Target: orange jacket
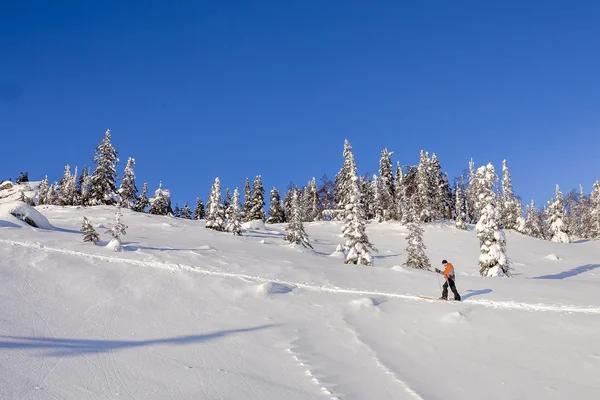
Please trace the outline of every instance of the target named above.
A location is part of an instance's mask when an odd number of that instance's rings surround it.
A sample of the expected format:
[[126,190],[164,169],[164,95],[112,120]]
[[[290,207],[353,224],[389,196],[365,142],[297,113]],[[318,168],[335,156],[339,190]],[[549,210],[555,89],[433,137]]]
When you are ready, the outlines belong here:
[[444,271],[444,274],[445,276],[447,280],[449,277],[453,279],[455,278],[455,274],[453,265],[451,263],[447,263],[447,265]]

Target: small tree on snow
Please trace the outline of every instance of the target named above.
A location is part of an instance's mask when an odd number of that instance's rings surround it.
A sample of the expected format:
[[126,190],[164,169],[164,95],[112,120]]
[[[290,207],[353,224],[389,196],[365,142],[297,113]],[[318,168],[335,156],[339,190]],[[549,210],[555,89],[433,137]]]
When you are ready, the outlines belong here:
[[246,217],[246,221],[260,220],[264,222],[266,219],[264,208],[265,204],[264,197],[264,189],[262,183],[262,179],[259,174],[255,179],[253,184],[251,206]]
[[221,188],[220,181],[218,176],[212,186],[209,202],[209,206],[206,218],[206,223],[205,227],[213,230],[223,231],[225,222],[224,219],[224,213],[222,201]]
[[205,216],[205,208],[201,197],[198,197],[197,200],[196,206],[194,211],[194,215],[193,219],[198,220],[202,220]]
[[226,229],[227,231],[232,233],[235,235],[241,235],[242,231],[241,226],[241,208],[239,191],[237,187],[236,187],[232,198],[229,204],[227,212],[228,217]]
[[477,170],[475,178],[475,183],[478,190],[477,208],[480,216],[476,227],[477,233],[480,243],[480,249],[481,253],[479,258],[480,274],[483,276],[509,276],[509,263],[505,253],[505,247],[506,245],[504,232],[499,229],[500,213],[497,208],[496,197],[493,189],[494,184],[498,179],[493,166],[490,162],[487,166],[481,167]]
[[566,231],[565,218],[566,213],[562,193],[558,185],[556,185],[556,199],[551,199],[548,204],[547,214],[547,221],[551,231],[552,235],[551,241],[561,243],[570,243],[570,238]]
[[283,239],[291,244],[299,244],[305,247],[313,248],[311,244],[310,244],[308,236],[305,231],[302,220],[302,212],[298,192],[295,190],[292,196],[291,207],[291,215],[288,227],[287,226],[286,230],[289,234]]
[[[120,221],[122,216],[120,208],[118,208],[115,215],[115,220],[116,224],[113,228],[106,231],[106,233],[112,236],[114,245],[115,251],[121,251],[121,237],[127,234],[125,230],[129,228]],[[110,242],[109,245],[110,247]]]
[[269,218],[267,219],[267,223],[281,223],[285,222],[285,213],[282,205],[279,191],[274,187],[270,190],[270,205],[268,213],[269,213]]
[[150,204],[149,200],[147,196],[148,191],[147,182],[143,182],[142,192],[137,200],[135,207],[135,211],[140,212],[146,212],[146,210]]
[[133,209],[137,202],[137,195],[138,191],[135,182],[135,175],[133,169],[135,165],[135,159],[129,157],[124,173],[120,188],[118,190],[120,198],[119,203],[120,206],[126,208]]
[[181,218],[187,219],[191,219],[192,217],[192,211],[187,202],[185,202],[183,207],[180,212]]
[[80,231],[84,233],[83,241],[86,242],[91,242],[95,244],[100,240],[98,234],[92,225],[86,217],[83,217],[83,223],[81,228]]
[[41,182],[39,186],[38,193],[38,205],[41,205],[46,204],[45,202],[48,195],[49,187],[47,174],[44,179]]
[[408,224],[409,233],[406,238],[407,244],[406,253],[407,251],[407,261],[403,264],[408,267],[420,269],[430,270],[431,266],[430,262],[425,252],[426,247],[423,241],[423,235],[424,231],[418,223],[413,222]]
[[366,234],[364,211],[360,199],[361,194],[358,185],[358,178],[355,174],[351,178],[352,195],[350,197],[350,202],[345,206],[346,214],[346,221],[343,227],[343,235],[347,240],[345,247],[348,253],[346,257],[345,264],[357,264],[359,263],[370,266],[374,263],[369,250],[377,251],[370,242]]
[[151,204],[150,213],[156,215],[166,215],[173,214],[173,209],[172,211],[171,204],[170,191],[162,188],[162,182],[161,180],[159,187],[156,191],[154,197],[150,201]]

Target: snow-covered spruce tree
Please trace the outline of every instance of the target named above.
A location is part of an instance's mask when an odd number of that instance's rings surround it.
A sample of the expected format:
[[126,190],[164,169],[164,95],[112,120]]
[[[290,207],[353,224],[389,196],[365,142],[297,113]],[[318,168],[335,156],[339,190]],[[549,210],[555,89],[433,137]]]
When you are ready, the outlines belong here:
[[48,192],[48,196],[46,200],[45,204],[52,205],[61,205],[60,203],[60,199],[59,194],[60,188],[59,183],[55,181],[50,187]]
[[219,178],[217,177],[212,187],[209,200],[209,207],[207,211],[206,220],[206,228],[207,228],[219,231],[223,231],[225,226],[223,205],[222,202],[221,187]]
[[[344,238],[347,239],[345,246],[347,253],[345,264],[356,264],[373,265],[373,261],[369,250],[377,251],[370,242],[367,236],[365,227],[366,223],[361,201],[361,195],[358,183],[358,177],[354,171],[354,175],[350,177],[350,186],[351,192],[350,201],[345,207],[346,214],[345,223],[342,230]],[[353,156],[351,158],[352,162],[349,166],[349,170],[357,171]]]
[[202,198],[198,196],[197,200],[196,205],[194,212],[194,216],[193,219],[198,220],[202,220],[205,216],[205,210]]
[[441,218],[446,219],[452,219],[454,208],[454,203],[453,194],[449,184],[448,177],[447,173],[442,173],[441,179],[438,188],[439,195],[441,200],[440,207]]
[[159,188],[155,192],[154,197],[150,201],[150,213],[154,215],[163,215],[167,216],[169,215],[173,215],[173,210],[171,206],[170,190],[162,189],[162,180],[159,184]]
[[192,219],[192,211],[187,202],[185,202],[180,214],[181,218],[186,219]]
[[149,200],[147,196],[148,190],[147,182],[144,182],[142,188],[142,192],[138,198],[134,209],[138,212],[144,213],[150,204]]
[[500,213],[497,207],[497,199],[494,189],[495,183],[498,179],[492,164],[488,162],[488,165],[479,168],[476,173],[475,179],[478,195],[476,207],[479,212],[480,218],[476,227],[477,233],[480,243],[480,249],[481,253],[479,258],[480,274],[483,276],[510,276],[510,268],[505,249],[506,244],[504,233],[499,227]]
[[433,208],[434,201],[436,197],[432,184],[430,163],[431,163],[428,153],[421,150],[419,164],[417,168],[416,177],[417,190],[412,200],[412,206],[414,206],[420,222],[430,222],[434,220],[436,214]]
[[40,205],[46,204],[45,202],[47,198],[49,189],[48,182],[48,176],[46,175],[45,177],[40,183],[38,190],[38,194],[37,198],[38,198],[37,204]]
[[425,252],[426,247],[423,241],[423,235],[424,231],[419,223],[413,222],[407,225],[409,232],[406,238],[407,245],[406,249],[407,255],[407,259],[404,265],[412,268],[430,270],[431,266],[430,262]]
[[467,230],[466,219],[466,210],[465,197],[461,187],[457,185],[455,191],[455,224],[456,228],[463,230]]
[[384,213],[387,208],[387,202],[383,199],[387,196],[382,193],[385,189],[382,184],[378,179],[377,175],[373,175],[373,179],[370,183],[372,196],[373,196],[373,201],[369,203],[367,207],[370,206],[372,207],[372,214],[375,220],[380,223],[384,221]]
[[579,199],[576,212],[579,218],[581,237],[588,239],[592,238],[591,231],[592,233],[592,223],[591,202],[590,197],[586,196],[584,192],[583,187],[580,185]]
[[84,234],[83,239],[84,242],[91,242],[95,244],[100,240],[99,236],[97,232],[89,221],[86,217],[83,217],[83,222],[82,226],[80,230]]
[[119,161],[117,152],[111,144],[111,137],[110,130],[105,131],[105,137],[95,150],[94,162],[97,166],[93,174],[91,185],[91,194],[90,192],[91,201],[96,204],[115,204],[116,185],[117,175],[116,168]]
[[381,152],[381,156],[379,164],[379,187],[378,189],[382,211],[382,215],[383,219],[387,220],[396,219],[397,207],[395,200],[395,182],[393,172],[393,167],[391,159],[393,152],[388,151],[385,147]]
[[79,179],[78,189],[79,195],[79,204],[86,206],[90,205],[91,201],[91,188],[93,176],[91,175],[88,167],[85,166]]
[[444,176],[441,170],[441,166],[437,156],[434,152],[429,162],[427,170],[428,174],[430,195],[430,207],[432,214],[432,220],[439,220],[446,217],[448,212],[447,208],[452,201],[448,197],[448,181],[444,182]]
[[330,212],[334,207],[334,183],[326,176],[328,175],[323,175],[320,180],[321,184],[318,191],[319,201],[319,216],[321,220],[330,220]]
[[[248,222],[249,220],[250,213],[253,207],[252,201],[253,195],[248,178],[246,178],[244,189],[244,202],[242,208],[242,217],[243,222]],[[209,205],[207,202],[207,210]],[[210,197],[209,200],[210,203]]]
[[548,204],[547,215],[547,220],[552,236],[550,241],[561,243],[570,243],[571,241],[566,231],[566,226],[564,222],[565,218],[565,209],[563,196],[558,184],[556,186],[556,199],[551,199]]
[[177,218],[180,218],[181,216],[181,210],[178,205],[177,202],[173,210],[173,216]]
[[360,176],[358,182],[360,194],[361,207],[364,213],[365,220],[367,221],[371,220],[375,218],[375,214],[374,199],[375,194],[372,189],[372,183],[370,178],[368,174],[363,175],[365,176]]
[[345,140],[343,153],[344,161],[340,170],[335,178],[334,206],[337,211],[335,215],[334,219],[339,221],[344,220],[345,216],[346,205],[350,203],[351,197],[353,194],[353,186],[352,177],[357,177],[357,172],[356,165],[350,144],[348,140]]
[[305,190],[305,194],[302,199],[303,203],[303,208],[305,213],[305,217],[307,222],[317,221],[321,219],[320,204],[317,184],[316,182],[316,178],[313,177],[311,181],[308,184]]
[[400,162],[397,162],[396,172],[394,186],[395,186],[394,193],[395,191],[394,202],[395,211],[394,214],[394,219],[400,222],[403,218],[403,214],[405,197],[402,166],[401,168]]
[[133,209],[137,202],[137,195],[138,191],[135,182],[135,175],[133,169],[135,165],[135,159],[130,157],[129,157],[124,173],[121,183],[121,185],[118,191],[120,197],[119,201],[119,205],[124,208]]
[[241,218],[241,208],[239,190],[237,187],[234,190],[233,196],[229,204],[227,212],[228,217],[227,222],[226,230],[231,233],[235,235],[242,235]]
[[70,170],[70,166],[67,164],[60,182],[60,187],[59,194],[60,204],[67,206],[73,205],[75,196],[76,186],[75,188],[76,181]]
[[272,224],[277,223],[281,223],[285,222],[285,213],[282,204],[279,191],[274,187],[270,190],[270,205],[268,213],[270,215],[266,222]]
[[466,199],[466,213],[467,217],[466,219],[467,223],[476,223],[478,219],[477,211],[475,205],[477,197],[476,189],[475,184],[475,164],[473,160],[474,159],[470,159],[468,167],[468,181],[466,185],[466,193],[465,191]]
[[129,228],[120,221],[122,216],[120,208],[117,208],[115,215],[115,226],[111,229],[110,229],[105,232],[113,237],[113,238],[107,247],[112,247],[116,251],[121,251],[122,247],[121,237],[126,235],[126,229]]
[[503,160],[502,165],[502,190],[500,198],[501,198],[501,226],[505,229],[511,229],[515,230],[517,226],[517,219],[519,216],[519,207],[517,203],[517,200],[514,195],[510,172],[509,171],[506,160]]
[[590,217],[590,230],[589,236],[593,239],[600,239],[600,181],[595,181],[593,190],[590,196],[590,210],[591,208]]
[[286,229],[288,233],[284,239],[291,244],[299,244],[305,247],[313,248],[305,231],[302,220],[302,214],[300,201],[298,192],[296,191],[292,194],[291,207],[291,214],[289,219],[289,223]]
[[565,218],[563,222],[565,223],[565,230],[570,238],[581,238],[582,236],[581,228],[580,224],[581,220],[579,213],[579,203],[580,195],[574,188],[564,197],[565,207]]
[[264,189],[262,183],[262,179],[259,174],[255,179],[253,185],[251,206],[248,217],[248,221],[258,220],[265,221],[266,217],[264,209],[265,204],[264,197]]
[[[232,201],[233,197],[233,196],[229,188],[226,188],[225,191],[225,196],[223,199],[223,204],[224,210],[227,210]],[[226,213],[227,216],[227,211],[225,211]]]

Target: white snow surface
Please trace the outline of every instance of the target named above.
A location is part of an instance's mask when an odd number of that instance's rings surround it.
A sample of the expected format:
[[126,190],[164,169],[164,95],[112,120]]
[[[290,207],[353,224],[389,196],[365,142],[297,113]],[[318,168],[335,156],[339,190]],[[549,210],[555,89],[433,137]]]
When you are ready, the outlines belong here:
[[[94,224],[112,225],[115,209],[105,206],[90,208],[45,206],[39,208],[56,230],[25,229],[0,224],[0,399],[361,399],[388,400],[596,399],[600,390],[600,294],[599,242],[555,243],[506,232],[507,254],[514,268],[512,278],[481,277],[478,273],[479,244],[473,227],[464,232],[450,224],[424,224],[426,252],[435,267],[445,258],[455,266],[462,303],[422,299],[418,296],[440,297],[442,277],[436,273],[399,267],[405,260],[405,227],[391,222],[367,225],[367,234],[377,249],[372,267],[345,264],[331,255],[340,243],[340,222],[317,222],[304,225],[315,251],[285,245],[285,225],[269,225],[262,231],[247,231],[240,237],[203,228],[204,222],[122,211],[129,227],[120,252],[83,242],[79,229],[84,215]],[[543,258],[550,253],[561,254],[561,263]]]
[[26,222],[28,220],[35,224],[35,228],[45,229],[49,230],[54,228],[49,222],[46,217],[33,207],[30,206],[22,202],[7,202],[9,203],[0,204],[0,227],[6,226],[33,227],[33,226]]

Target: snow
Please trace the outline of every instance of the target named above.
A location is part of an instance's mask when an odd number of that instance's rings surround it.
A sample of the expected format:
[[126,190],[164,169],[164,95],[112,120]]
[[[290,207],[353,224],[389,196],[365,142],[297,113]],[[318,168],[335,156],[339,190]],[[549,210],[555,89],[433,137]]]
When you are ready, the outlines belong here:
[[242,228],[246,230],[266,230],[266,227],[264,221],[260,220],[252,220],[242,224]]
[[27,226],[50,230],[55,229],[49,222],[46,217],[34,208],[22,202],[8,202],[10,203],[0,204],[0,226],[13,224],[20,226]]
[[[451,223],[423,225],[427,256],[436,264],[445,258],[455,266],[457,286],[464,302],[426,301],[417,296],[440,297],[442,281],[437,273],[400,267],[405,260],[406,228],[394,222],[366,225],[370,241],[379,249],[373,267],[346,264],[331,255],[343,240],[339,235],[341,222],[317,222],[304,225],[315,249],[300,252],[284,243],[285,224],[244,232],[243,237],[204,229],[204,221],[172,219],[122,210],[128,227],[121,252],[83,242],[79,229],[84,215],[96,224],[112,225],[116,208],[107,206],[89,208],[44,206],[39,209],[56,230],[23,229],[10,225],[0,229],[0,399],[148,399],[344,399],[411,400],[444,398],[449,400],[510,399],[596,399],[599,389],[600,347],[599,242],[557,243],[535,239],[510,231],[506,232],[506,251],[514,269],[511,278],[499,279],[479,276],[479,243],[474,230],[457,230]],[[548,254],[560,254],[561,262],[547,262]]]

